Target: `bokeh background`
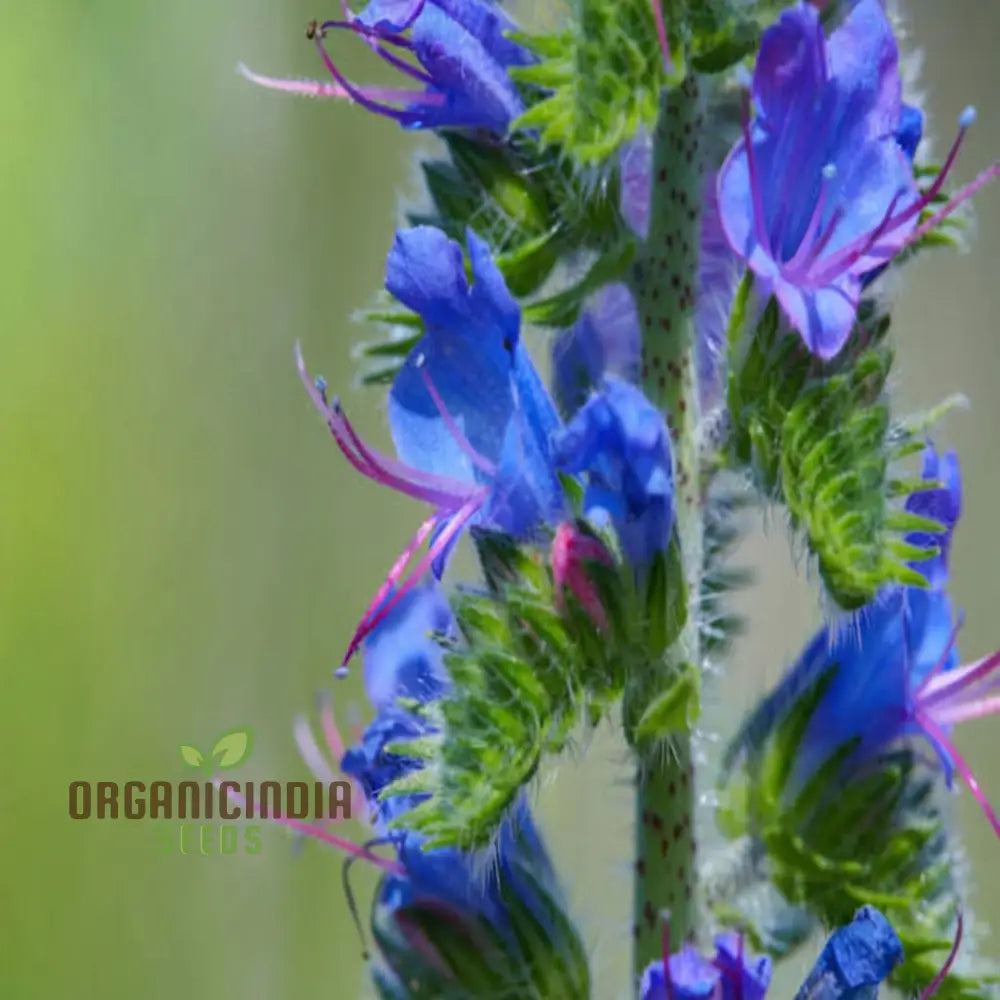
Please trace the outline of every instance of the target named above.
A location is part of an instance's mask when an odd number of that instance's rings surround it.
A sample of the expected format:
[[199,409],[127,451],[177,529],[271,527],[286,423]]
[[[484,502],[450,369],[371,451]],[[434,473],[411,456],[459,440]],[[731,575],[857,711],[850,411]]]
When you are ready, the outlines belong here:
[[[293,715],[311,710],[355,619],[408,531],[412,507],[353,475],[336,453],[295,377],[291,346],[300,337],[313,366],[341,389],[361,428],[378,442],[387,437],[377,395],[352,389],[351,345],[364,333],[349,317],[378,288],[401,189],[413,191],[415,139],[355,109],[257,91],[235,75],[240,59],[266,72],[313,75],[319,70],[301,29],[318,11],[304,0],[37,1],[5,5],[0,22],[0,458],[0,998],[354,997],[362,988],[361,948],[340,888],[340,859],[314,845],[295,853],[280,832],[269,831],[259,856],[208,857],[162,854],[145,823],[73,823],[66,815],[68,781],[180,778],[179,743],[205,745],[233,725],[253,726],[257,742],[248,776],[302,777],[289,730]],[[967,508],[954,550],[955,594],[968,616],[960,647],[970,657],[1000,644],[996,606],[1000,537],[996,532],[1000,405],[996,317],[1000,312],[1000,188],[978,201],[978,231],[971,253],[929,255],[911,270],[896,315],[899,399],[916,408],[960,389],[974,400],[971,411],[951,417],[940,437],[961,450]],[[629,813],[621,751],[604,737],[545,781],[540,810],[595,955],[601,998],[620,994],[627,942]],[[977,102],[981,117],[959,165],[963,179],[1000,153],[995,58],[1000,9],[988,0],[911,0],[908,7],[939,147],[949,141],[959,109]],[[724,685],[713,688],[710,722],[720,732],[790,659],[820,616],[814,590],[797,574],[779,523],[760,522],[741,553],[760,570],[760,587],[740,600],[754,621]],[[1000,928],[1000,847],[967,792],[956,798],[980,920]],[[1000,723],[970,726],[959,738],[993,798],[1000,797],[996,750]],[[341,719],[362,699],[353,679],[336,689]],[[363,74],[368,64],[346,46],[345,68]],[[355,883],[363,900],[372,882],[362,871]],[[981,949],[1000,958],[988,934]]]

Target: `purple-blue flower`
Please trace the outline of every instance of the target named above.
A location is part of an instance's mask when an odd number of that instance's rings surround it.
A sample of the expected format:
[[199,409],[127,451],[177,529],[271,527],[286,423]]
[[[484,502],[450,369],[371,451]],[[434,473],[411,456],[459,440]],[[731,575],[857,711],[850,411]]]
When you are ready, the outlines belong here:
[[772,962],[768,956],[753,956],[746,952],[742,935],[735,932],[728,932],[715,937],[716,950],[715,963],[721,974],[721,1000],[763,1000],[769,987],[772,973]]
[[864,906],[858,912],[851,923],[835,931],[828,940],[813,969],[796,995],[795,1000],[875,1000],[880,986],[904,957],[901,942],[886,918],[873,906]]
[[545,524],[555,524],[562,510],[563,496],[551,453],[551,438],[561,425],[553,404],[520,338],[520,311],[486,245],[472,230],[466,235],[473,282],[468,281],[462,247],[433,226],[399,230],[387,260],[386,289],[423,319],[424,332],[392,384],[388,402],[389,424],[398,459],[379,454],[359,437],[336,400],[329,403],[323,381],[312,382],[299,359],[304,383],[344,455],[364,476],[432,506],[432,511],[408,543],[363,615],[343,660],[344,664],[384,616],[432,569],[440,576],[444,559],[464,529],[471,523],[527,541]]
[[754,956],[744,950],[742,936],[731,932],[716,937],[716,952],[712,959],[707,958],[694,946],[686,945],[679,951],[649,965],[643,974],[640,986],[640,1000],[763,1000],[769,986],[772,969],[771,960],[766,956]]
[[391,617],[392,623],[376,629],[364,642],[363,675],[367,700],[378,713],[392,708],[400,697],[414,699],[425,704],[438,698],[444,693],[447,676],[443,663],[443,650],[435,635],[450,636],[454,634],[454,622],[449,606],[439,586],[429,581],[408,592],[397,605]]
[[586,476],[585,513],[596,522],[612,523],[628,562],[637,569],[648,566],[656,554],[666,549],[672,528],[674,487],[669,436],[663,417],[638,388],[620,379],[606,378],[601,390],[590,397],[555,441],[556,464],[568,473]]
[[923,490],[911,495],[906,506],[908,511],[937,521],[946,527],[943,533],[911,532],[907,539],[909,543],[925,548],[938,547],[939,553],[931,559],[915,562],[912,566],[925,577],[932,588],[942,589],[947,581],[952,532],[961,515],[962,499],[960,472],[957,453],[950,451],[940,455],[932,444],[925,449],[922,476],[924,480],[942,482],[942,487]]
[[633,296],[627,286],[621,283],[612,283],[601,288],[589,298],[577,321],[554,338],[552,350],[553,394],[565,414],[570,415],[576,412],[605,375],[615,376],[637,384],[640,375],[639,362],[641,349],[638,314]]
[[[753,79],[754,116],[720,172],[718,190],[722,221],[729,243],[755,274],[762,292],[776,296],[785,315],[812,352],[825,360],[837,355],[853,328],[864,278],[889,261],[928,226],[918,226],[920,213],[938,193],[974,113],[963,113],[960,133],[940,174],[926,192],[918,191],[909,157],[919,137],[920,123],[902,104],[897,45],[880,0],[858,0],[841,26],[826,39],[815,7],[804,2],[791,7],[764,33]],[[965,191],[936,216],[935,223],[968,195]]]
[[435,732],[430,722],[396,702],[400,697],[426,703],[445,694],[449,683],[431,646],[431,632],[453,633],[454,625],[437,585],[430,582],[410,592],[383,620],[363,644],[365,689],[377,712],[354,746],[345,749],[328,701],[321,710],[322,742],[317,741],[310,725],[303,719],[297,720],[295,732],[302,756],[318,780],[333,781],[335,768],[357,785],[378,841],[394,847],[396,863],[333,836],[319,827],[299,825],[300,832],[375,862],[386,875],[379,902],[394,908],[414,902],[445,904],[461,916],[475,915],[503,928],[506,910],[500,885],[522,892],[517,867],[523,864],[545,885],[554,890],[554,873],[525,801],[520,799],[498,835],[492,867],[456,848],[425,849],[423,836],[396,823],[427,796],[421,793],[383,797],[387,785],[424,765],[421,761],[402,754],[394,745]]
[[931,746],[948,781],[957,769],[999,835],[1000,822],[968,765],[950,739],[951,728],[959,722],[1000,712],[1000,651],[961,667],[955,645],[957,627],[950,597],[944,589],[951,533],[961,509],[961,487],[955,455],[938,456],[931,447],[925,456],[925,478],[941,479],[946,485],[914,494],[908,505],[910,509],[935,518],[947,528],[940,536],[909,536],[912,543],[920,539],[940,545],[943,553],[934,563],[928,588],[895,586],[884,589],[873,602],[838,622],[820,628],[776,690],[764,700],[745,725],[739,743],[756,745],[814,683],[829,670],[833,674],[802,735],[787,791],[792,798],[822,766],[850,742],[856,745],[843,764],[845,774],[852,774],[898,744],[920,737]]
[[[486,0],[372,0],[361,12],[341,20],[330,20],[315,26],[311,32],[323,62],[333,79],[332,83],[275,79],[241,69],[250,80],[275,89],[315,96],[331,96],[349,99],[370,111],[389,117],[407,128],[458,128],[483,129],[502,137],[525,108],[507,70],[531,61],[530,53],[505,36],[515,25],[498,6]],[[370,49],[405,77],[408,85],[401,89],[356,85],[343,74],[326,49],[326,34],[339,29],[360,37]]]

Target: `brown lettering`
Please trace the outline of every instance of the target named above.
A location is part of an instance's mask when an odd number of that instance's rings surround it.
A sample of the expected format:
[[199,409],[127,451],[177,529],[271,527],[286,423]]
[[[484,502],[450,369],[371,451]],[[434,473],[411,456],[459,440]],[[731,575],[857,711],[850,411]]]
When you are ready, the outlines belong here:
[[145,784],[137,781],[130,781],[125,784],[124,790],[125,794],[125,805],[124,810],[126,819],[142,819],[145,814],[145,802],[143,798],[136,798],[137,794],[140,797],[145,790]]

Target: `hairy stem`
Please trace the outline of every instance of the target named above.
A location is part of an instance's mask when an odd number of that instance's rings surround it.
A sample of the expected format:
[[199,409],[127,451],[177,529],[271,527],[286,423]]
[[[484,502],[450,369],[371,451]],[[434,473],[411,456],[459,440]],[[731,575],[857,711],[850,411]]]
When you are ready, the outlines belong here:
[[[654,138],[650,185],[650,220],[648,237],[636,263],[632,281],[643,331],[642,376],[646,395],[663,409],[672,438],[676,496],[676,526],[688,596],[688,616],[682,632],[661,660],[631,682],[626,704],[626,720],[633,719],[688,666],[700,667],[697,609],[702,561],[703,529],[699,487],[699,405],[694,317],[703,175],[700,148],[704,114],[703,82],[689,73],[683,84],[663,94]],[[662,955],[662,911],[667,910],[673,948],[693,933],[697,892],[693,822],[694,780],[690,732],[680,732],[651,745],[638,746],[633,969],[637,977],[646,965]]]

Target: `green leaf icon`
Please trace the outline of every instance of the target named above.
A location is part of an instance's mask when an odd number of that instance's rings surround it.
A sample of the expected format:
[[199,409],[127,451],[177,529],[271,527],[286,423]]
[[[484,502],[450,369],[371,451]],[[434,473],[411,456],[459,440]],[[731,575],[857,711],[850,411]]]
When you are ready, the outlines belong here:
[[231,730],[221,735],[210,752],[215,765],[218,769],[229,769],[234,768],[240,764],[248,757],[252,747],[252,730],[245,727]]
[[179,749],[182,759],[187,766],[197,769],[201,767],[204,761],[204,756],[196,747],[189,745],[181,745]]

